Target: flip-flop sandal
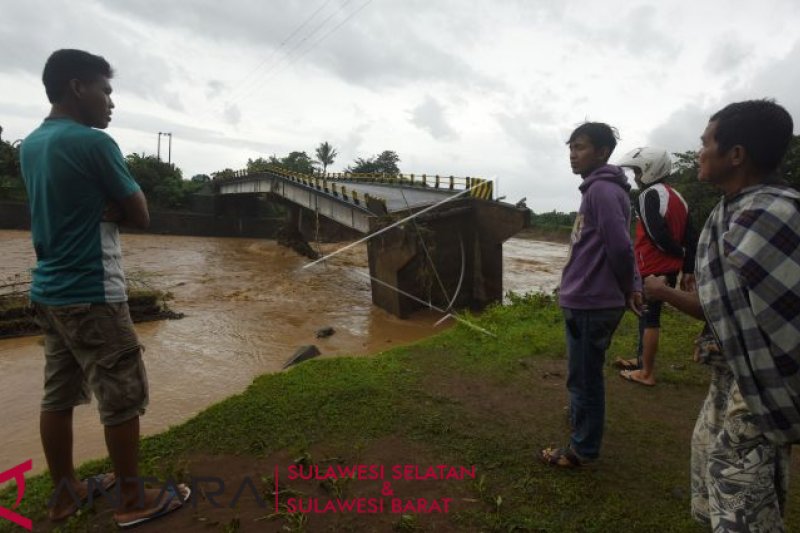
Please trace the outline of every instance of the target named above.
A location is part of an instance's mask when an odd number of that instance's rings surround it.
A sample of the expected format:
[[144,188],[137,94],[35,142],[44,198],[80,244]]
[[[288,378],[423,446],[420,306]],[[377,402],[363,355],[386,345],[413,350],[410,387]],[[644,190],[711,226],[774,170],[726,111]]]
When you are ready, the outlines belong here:
[[[50,522],[61,522],[66,520],[71,517],[90,502],[106,493],[116,485],[116,478],[113,472],[99,474],[81,479],[81,482],[86,484],[87,488],[87,493],[81,498],[79,502],[74,501],[72,507],[64,514],[57,517],[50,517]],[[73,497],[76,497],[73,492]]]
[[123,522],[117,521],[118,527],[122,529],[129,529],[149,522],[164,516],[183,507],[186,501],[188,501],[192,492],[190,488],[184,484],[179,484],[177,487],[181,494],[175,493],[175,488],[171,485],[166,488],[165,493],[161,495],[167,497],[159,508],[149,515]]
[[539,458],[543,463],[547,465],[565,469],[574,469],[584,466],[586,463],[579,458],[570,448],[545,448],[540,451]]
[[634,370],[639,369],[638,362],[632,362],[635,360],[619,358],[618,356],[612,364],[616,368],[622,370]]
[[638,384],[647,387],[651,387],[655,386],[655,383],[648,383],[634,377],[633,374],[634,370],[622,370],[619,375],[622,378],[629,382]]

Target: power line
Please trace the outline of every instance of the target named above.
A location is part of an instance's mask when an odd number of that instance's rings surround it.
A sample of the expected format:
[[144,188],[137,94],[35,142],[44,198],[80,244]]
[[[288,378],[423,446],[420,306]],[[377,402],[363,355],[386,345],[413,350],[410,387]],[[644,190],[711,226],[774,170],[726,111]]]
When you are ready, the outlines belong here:
[[[294,57],[291,63],[289,64],[283,69],[275,73],[276,75],[282,72],[303,57],[328,37],[351,19],[374,0],[368,0],[352,12],[341,22],[330,30],[329,32],[325,34],[316,41],[308,48],[299,55]],[[270,80],[268,79],[264,81]]]
[[351,0],[346,0],[341,5],[312,29],[298,42],[293,44],[289,50],[284,53],[283,57],[278,58],[277,61],[273,62],[268,69],[257,77],[250,80],[250,83],[240,91],[238,96],[227,102],[227,105],[231,106],[250,95],[267,77],[276,68],[286,61],[299,48],[312,36],[320,30],[324,25],[341,11]]
[[[264,73],[264,77],[260,81],[265,82],[273,78],[295,64],[298,60],[304,56],[351,19],[374,0],[368,0],[353,11],[343,20],[329,31],[323,35],[302,52],[290,58],[289,55],[300,46],[315,32],[309,34],[291,51],[287,55],[284,59],[290,59],[288,63],[270,77],[266,77],[269,72]],[[254,89],[245,94],[228,103],[229,106],[234,104],[250,96]],[[320,25],[316,28],[318,29],[334,15],[330,16]],[[347,0],[342,6],[346,5],[351,0]],[[280,65],[279,61],[275,66]]]
[[272,54],[259,63],[255,69],[251,69],[245,77],[235,84],[233,92],[247,83],[260,69],[274,58],[289,41],[306,26],[309,22],[315,18],[317,14],[325,8],[332,0],[325,0],[316,10],[299,25],[286,37],[283,39],[278,47],[273,49]]

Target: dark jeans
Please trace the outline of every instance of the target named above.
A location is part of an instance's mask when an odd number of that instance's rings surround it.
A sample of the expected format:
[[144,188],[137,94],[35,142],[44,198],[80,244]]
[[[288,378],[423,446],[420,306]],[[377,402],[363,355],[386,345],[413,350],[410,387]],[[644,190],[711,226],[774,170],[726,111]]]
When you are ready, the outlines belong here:
[[605,359],[605,353],[610,344],[612,336],[624,314],[625,308],[581,310],[563,308],[566,325],[566,335],[568,351],[568,371],[567,386],[570,396],[570,415],[573,431],[570,441],[571,449],[583,459],[596,459],[599,455],[603,435],[605,408],[605,395],[603,370]]

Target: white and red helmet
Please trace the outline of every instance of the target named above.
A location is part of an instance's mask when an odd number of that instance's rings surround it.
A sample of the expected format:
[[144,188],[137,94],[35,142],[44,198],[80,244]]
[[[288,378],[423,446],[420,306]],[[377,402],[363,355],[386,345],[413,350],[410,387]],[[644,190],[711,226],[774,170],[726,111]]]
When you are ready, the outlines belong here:
[[616,164],[621,167],[638,168],[641,173],[639,180],[645,185],[651,185],[665,178],[671,173],[672,165],[672,161],[668,152],[664,149],[649,147],[639,147],[624,155]]

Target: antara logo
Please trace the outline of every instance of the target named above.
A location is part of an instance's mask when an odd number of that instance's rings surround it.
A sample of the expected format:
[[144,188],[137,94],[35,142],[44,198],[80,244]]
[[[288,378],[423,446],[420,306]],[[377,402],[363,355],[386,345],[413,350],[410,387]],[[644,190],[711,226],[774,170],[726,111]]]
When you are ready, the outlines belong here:
[[[3,483],[11,479],[15,480],[17,487],[17,500],[11,509],[15,509],[19,506],[25,491],[25,482],[24,473],[32,469],[32,460],[30,459],[4,472],[0,473],[0,483]],[[0,518],[8,520],[30,531],[32,528],[32,521],[29,519],[4,507],[0,507]]]

